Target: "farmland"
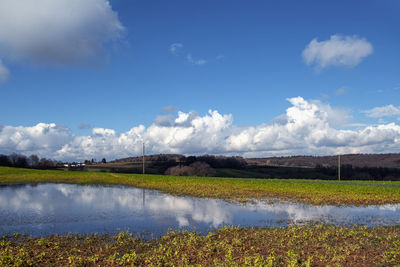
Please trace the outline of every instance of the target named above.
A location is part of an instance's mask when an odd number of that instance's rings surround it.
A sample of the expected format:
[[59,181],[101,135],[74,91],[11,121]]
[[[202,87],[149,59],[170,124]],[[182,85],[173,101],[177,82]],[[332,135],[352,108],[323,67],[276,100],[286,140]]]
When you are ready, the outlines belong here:
[[175,195],[185,195],[199,197],[219,198],[237,201],[247,201],[253,198],[263,198],[276,197],[286,200],[297,201],[319,205],[323,204],[342,205],[358,205],[387,204],[400,203],[400,182],[382,181],[336,181],[276,179],[250,179],[203,177],[181,177],[157,175],[122,174],[95,172],[90,172],[43,170],[23,169],[4,167],[0,167],[0,183],[64,183],[87,184],[102,184],[123,185],[158,190]]

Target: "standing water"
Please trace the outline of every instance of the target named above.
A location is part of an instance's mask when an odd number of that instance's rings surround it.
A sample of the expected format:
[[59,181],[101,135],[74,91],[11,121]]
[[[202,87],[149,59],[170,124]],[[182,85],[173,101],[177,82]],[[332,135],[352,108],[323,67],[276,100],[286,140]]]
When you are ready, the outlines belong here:
[[40,184],[34,185],[24,184],[22,185],[0,185],[0,236],[17,232],[41,236],[51,234],[86,233],[116,233],[123,230],[127,230],[147,236],[159,236],[165,233],[170,229],[182,229],[195,230],[203,232],[226,225],[257,226],[280,226],[292,224],[317,223],[323,223],[344,226],[360,225],[375,226],[400,225],[400,205],[367,206],[363,207],[347,206],[316,206],[307,204],[266,200],[257,200],[249,204],[231,203],[217,199],[172,196],[158,191],[119,186],[103,186],[60,184]]

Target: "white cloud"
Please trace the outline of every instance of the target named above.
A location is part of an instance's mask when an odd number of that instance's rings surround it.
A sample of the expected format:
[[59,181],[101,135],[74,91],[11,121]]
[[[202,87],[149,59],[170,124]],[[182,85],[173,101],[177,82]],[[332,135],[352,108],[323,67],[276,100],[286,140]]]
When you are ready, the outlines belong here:
[[112,129],[98,128],[93,128],[92,133],[94,136],[107,137],[112,137],[116,136],[116,131]]
[[319,42],[316,37],[307,45],[302,54],[303,58],[307,65],[311,65],[314,64],[318,70],[332,66],[338,66],[352,68],[359,64],[364,58],[373,52],[373,46],[364,38],[360,38],[356,36],[348,36],[332,35],[329,40]]
[[4,82],[8,80],[9,76],[9,71],[7,67],[5,67],[1,59],[0,60],[0,82]]
[[154,124],[161,126],[171,126],[173,120],[173,116],[171,115],[160,115],[158,116],[157,116],[154,122]]
[[200,115],[195,112],[178,112],[176,117],[157,118],[155,122],[147,128],[142,125],[135,126],[127,132],[119,133],[112,129],[94,128],[90,136],[74,136],[67,127],[43,123],[30,127],[22,127],[4,126],[0,128],[0,153],[8,154],[15,152],[29,155],[33,153],[57,159],[85,159],[106,157],[108,159],[120,158],[140,154],[143,140],[146,144],[146,149],[149,154],[168,153],[199,154],[231,154],[247,156],[258,156],[311,154],[316,155],[342,153],[370,153],[397,152],[400,148],[400,125],[393,123],[370,126],[361,125],[356,129],[339,129],[346,126],[346,122],[349,118],[348,111],[334,108],[327,104],[317,101],[309,101],[299,97],[287,99],[291,105],[284,114],[279,116],[270,123],[245,127],[234,126],[232,115],[210,110],[207,115]]
[[[207,60],[203,59],[194,59],[191,54],[192,53],[188,53],[186,56],[186,59],[190,64],[195,65],[203,65],[207,64]],[[170,53],[174,55],[178,55],[181,50],[183,49],[184,45],[181,43],[174,43],[170,45],[169,49]]]
[[0,56],[6,57],[10,60],[23,60],[60,65],[80,64],[89,62],[94,63],[104,62],[106,58],[104,46],[106,42],[120,38],[124,28],[118,18],[117,13],[112,10],[110,3],[106,0],[17,0],[0,0]]
[[174,43],[170,45],[169,50],[172,54],[176,55],[177,54],[179,50],[183,48],[183,44],[181,43]]
[[2,126],[0,134],[0,152],[8,154],[14,152],[22,152],[35,153],[43,155],[55,156],[54,152],[61,148],[65,144],[73,141],[73,136],[68,128],[61,125],[40,123],[31,127],[16,126],[18,127],[6,126]]
[[195,59],[197,60],[193,59],[193,58],[191,54],[188,54],[186,58],[188,62],[194,65],[203,65],[207,64],[207,61],[203,59]]
[[361,112],[366,113],[366,116],[374,118],[387,117],[400,115],[400,106],[398,107],[396,107],[390,104],[390,105],[380,107],[376,107],[369,110],[363,111]]

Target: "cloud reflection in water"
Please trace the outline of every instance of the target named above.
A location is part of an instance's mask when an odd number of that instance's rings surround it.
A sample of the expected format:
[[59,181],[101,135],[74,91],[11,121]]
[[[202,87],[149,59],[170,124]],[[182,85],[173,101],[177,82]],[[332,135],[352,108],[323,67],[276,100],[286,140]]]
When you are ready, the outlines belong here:
[[400,205],[390,205],[359,207],[313,206],[300,203],[257,201],[246,205],[231,203],[216,199],[202,199],[190,197],[178,197],[151,190],[146,190],[128,187],[86,186],[62,184],[40,184],[38,185],[17,185],[0,187],[0,235],[17,231],[36,235],[72,232],[82,233],[101,232],[114,232],[118,229],[128,228],[133,231],[142,232],[149,232],[158,235],[165,233],[170,228],[187,228],[191,230],[205,231],[225,225],[260,226],[277,226],[291,223],[318,222],[341,225],[364,224],[370,226],[400,224]]

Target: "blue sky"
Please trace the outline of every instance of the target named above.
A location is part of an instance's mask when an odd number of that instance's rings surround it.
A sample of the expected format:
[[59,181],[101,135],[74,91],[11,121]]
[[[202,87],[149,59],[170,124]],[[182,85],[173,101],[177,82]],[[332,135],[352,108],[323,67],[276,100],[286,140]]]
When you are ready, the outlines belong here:
[[[135,146],[139,139],[147,141],[153,153],[197,153],[238,154],[246,156],[258,156],[298,154],[332,154],[342,152],[394,152],[399,150],[400,86],[400,22],[398,1],[182,1],[73,0],[41,1],[23,0],[16,4],[11,0],[0,0],[0,77],[1,104],[0,109],[0,153],[35,153],[62,159],[88,157],[99,154],[114,158],[139,153]],[[256,135],[284,117],[288,118],[288,109],[295,106],[303,113],[305,106],[289,100],[300,96],[314,113],[314,118],[325,112],[321,119],[321,132],[339,131],[336,136],[353,131],[351,137],[333,141],[326,136],[313,137],[313,133],[291,132],[289,124],[264,141]],[[208,110],[217,111],[220,116],[230,116],[230,121],[224,130],[212,128],[214,118]],[[359,139],[369,126],[374,132],[365,143],[349,146],[344,144]],[[122,146],[121,135],[141,126],[145,127],[138,138],[127,134],[127,141]],[[229,144],[197,146],[202,135],[207,141],[218,135],[216,144],[230,140]],[[299,136],[299,141],[312,139],[307,147],[298,146],[285,135]],[[42,139],[29,131],[41,123]],[[209,116],[211,121],[199,130],[194,120],[206,121]],[[47,138],[43,127],[57,132],[53,138]],[[183,126],[176,122],[185,120],[177,111],[190,114]],[[274,147],[266,144],[268,139],[285,145]],[[96,149],[89,150],[83,148],[88,139]],[[382,126],[392,125],[381,133]],[[316,128],[311,121],[306,127]],[[51,145],[46,140],[55,140]]]

